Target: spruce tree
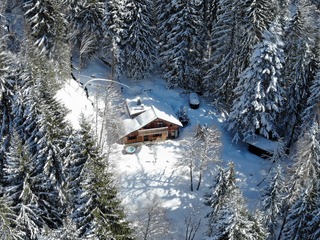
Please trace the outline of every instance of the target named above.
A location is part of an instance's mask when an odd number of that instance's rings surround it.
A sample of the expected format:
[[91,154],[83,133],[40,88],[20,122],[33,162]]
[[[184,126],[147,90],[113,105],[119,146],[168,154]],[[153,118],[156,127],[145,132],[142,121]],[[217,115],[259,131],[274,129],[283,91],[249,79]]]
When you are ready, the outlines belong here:
[[320,227],[319,229],[320,221],[320,196],[319,191],[316,196],[315,205],[316,205],[315,209],[311,214],[311,218],[308,223],[308,227],[309,237],[310,235],[312,239],[319,239],[320,237]]
[[280,220],[280,215],[281,217],[283,203],[285,195],[284,194],[284,187],[285,183],[284,174],[282,170],[281,165],[277,162],[276,168],[272,171],[270,176],[267,180],[267,185],[264,193],[261,198],[262,200],[263,221],[269,233],[268,239],[276,239],[276,235]]
[[207,233],[207,239],[254,239],[265,239],[266,234],[264,229],[258,221],[250,215],[246,207],[241,191],[236,185],[234,167],[233,163],[230,163],[225,175],[220,171],[212,193],[206,197],[206,205],[208,205],[212,208],[212,212],[208,215],[209,219],[209,230]]
[[54,50],[55,46],[56,26],[56,21],[57,21],[56,17],[59,13],[57,12],[55,6],[59,3],[55,1],[45,0],[29,0],[24,3],[25,11],[25,15],[28,29],[25,33],[30,34],[32,40],[32,44],[37,47],[38,52],[46,54],[49,58],[52,58],[52,54]]
[[0,165],[0,185],[2,182],[2,174],[3,162],[5,158],[5,152],[9,149],[10,136],[12,128],[12,118],[11,109],[13,101],[14,95],[14,88],[16,76],[15,75],[15,67],[12,61],[14,56],[7,51],[6,50],[5,46],[1,40],[0,45],[0,120]]
[[[294,162],[290,168],[289,174],[287,181],[286,187],[288,190],[285,198],[286,200],[283,206],[284,218],[281,226],[280,235],[285,234],[287,238],[292,238],[301,236],[301,234],[307,234],[309,227],[300,225],[301,229],[300,233],[298,229],[290,229],[292,225],[298,226],[300,217],[311,220],[311,216],[318,207],[315,203],[317,203],[316,198],[319,191],[320,164],[319,155],[320,157],[319,130],[317,122],[313,122],[308,129],[299,140],[296,147],[296,153],[293,157]],[[303,211],[304,216],[298,216],[297,211]]]
[[107,46],[111,53],[111,78],[115,79],[123,73],[125,68],[125,55],[124,49],[127,43],[128,37],[129,22],[131,18],[130,16],[130,12],[132,9],[132,5],[130,5],[128,0],[119,1],[115,0],[107,0],[105,4],[106,6],[106,12],[104,22],[106,36],[109,42],[109,46]]
[[12,225],[19,231],[24,233],[23,236],[29,239],[35,239],[37,234],[40,232],[40,228],[43,227],[44,223],[43,217],[45,213],[41,207],[39,206],[41,201],[35,192],[34,181],[31,175],[32,173],[32,162],[27,147],[23,144],[19,135],[14,131],[10,144],[11,146],[8,151],[4,168],[4,179],[6,192],[5,196],[11,201],[14,213],[16,225]]
[[204,83],[206,91],[205,94],[208,96],[214,97],[216,101],[225,104],[230,105],[233,99],[233,90],[236,86],[238,81],[238,75],[242,70],[241,66],[242,62],[238,57],[239,48],[241,48],[239,41],[242,29],[239,23],[239,16],[242,16],[240,4],[238,4],[242,1],[236,2],[229,0],[219,1],[217,13],[217,20],[212,26],[211,34],[209,40],[209,48],[212,52],[206,62],[207,67],[207,71],[204,78]]
[[304,112],[303,113],[303,123],[304,128],[303,131],[305,131],[312,122],[315,121],[320,122],[318,112],[319,114],[320,100],[320,70],[319,70],[315,77],[315,78],[310,88],[310,95],[308,98],[307,102],[307,106]]
[[82,116],[80,123],[82,131],[82,138],[85,144],[82,150],[86,155],[86,161],[80,176],[81,180],[81,186],[80,190],[76,195],[76,208],[73,214],[73,218],[77,225],[82,237],[90,237],[95,236],[101,239],[131,239],[131,230],[126,222],[124,213],[119,200],[117,197],[117,191],[112,180],[111,174],[108,170],[108,162],[97,147],[92,135],[90,126]]
[[169,33],[162,32],[162,34],[167,34],[168,37],[160,36],[160,39],[166,39],[166,41],[161,43],[161,50],[160,55],[162,59],[162,67],[164,71],[164,78],[166,79],[167,83],[170,88],[180,86],[184,88],[195,90],[199,84],[200,78],[200,54],[197,48],[200,42],[199,33],[201,29],[201,23],[200,12],[195,7],[194,2],[184,0],[179,2],[171,2],[168,7],[169,13],[165,23],[163,23],[163,29],[169,29]]
[[211,212],[205,216],[209,218],[209,228],[207,234],[210,236],[214,235],[213,230],[214,226],[218,212],[220,211],[225,202],[230,190],[230,188],[234,187],[235,179],[234,175],[233,168],[230,168],[228,172],[228,170],[220,169],[218,173],[213,182],[213,186],[210,188],[212,189],[209,193],[205,195],[205,200],[204,204],[212,208]]
[[5,197],[2,197],[1,195],[0,200],[0,230],[1,228],[0,235],[0,239],[4,239],[13,240],[23,239],[24,234],[23,233],[19,231],[20,230],[14,226],[18,226],[18,222],[16,220],[16,216],[12,206],[12,202],[7,199],[9,198]]
[[72,45],[72,49],[77,56],[79,56],[80,65],[82,66],[86,64],[89,59],[95,54],[96,54],[103,45],[101,44],[103,39],[103,27],[104,9],[103,2],[99,0],[90,1],[84,0],[64,0],[64,2],[67,6],[66,19],[68,22],[69,36],[69,40]]
[[151,15],[152,3],[150,0],[135,0],[130,3],[133,7],[130,16],[128,32],[128,38],[126,44],[124,45],[125,71],[128,77],[136,80],[140,80],[149,75],[152,69],[155,62],[156,50],[157,50],[154,20]]
[[250,64],[241,75],[239,83],[235,90],[236,99],[234,101],[227,123],[228,129],[235,133],[235,140],[241,138],[246,139],[251,137],[255,137],[257,133],[268,138],[271,137],[278,138],[277,120],[282,109],[284,98],[283,82],[281,70],[283,66],[283,45],[280,38],[277,26],[276,24],[274,27],[264,33],[264,39],[262,43],[257,44],[250,60]]
[[312,214],[315,209],[317,209],[315,198],[316,194],[319,189],[314,189],[314,184],[309,185],[306,189],[302,191],[300,195],[293,204],[289,210],[288,214],[286,217],[286,223],[282,232],[282,239],[290,239],[294,240],[303,239],[312,239],[312,236],[310,234],[308,224],[312,218]]
[[286,35],[285,49],[286,61],[285,60],[284,76],[286,85],[287,93],[286,97],[287,101],[286,107],[284,109],[285,112],[282,124],[286,130],[283,134],[287,139],[288,145],[296,141],[301,132],[300,126],[302,125],[302,114],[306,107],[310,89],[309,89],[313,78],[313,74],[310,70],[310,67],[313,61],[314,55],[312,49],[314,45],[311,32],[310,22],[308,22],[308,16],[310,12],[307,7],[303,8],[299,3],[295,8],[295,11],[286,29],[285,35]]

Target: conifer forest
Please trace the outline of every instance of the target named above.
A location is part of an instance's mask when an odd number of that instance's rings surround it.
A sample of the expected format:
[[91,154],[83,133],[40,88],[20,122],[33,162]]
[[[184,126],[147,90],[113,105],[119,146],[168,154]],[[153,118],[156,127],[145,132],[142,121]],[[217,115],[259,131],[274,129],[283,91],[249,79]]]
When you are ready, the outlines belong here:
[[[54,97],[67,79],[71,79],[74,68],[84,68],[92,58],[100,58],[107,66],[112,67],[114,80],[124,77],[135,83],[160,73],[169,89],[181,88],[199,93],[210,100],[213,106],[226,115],[225,128],[232,136],[235,143],[245,141],[257,135],[281,142],[278,149],[269,159],[274,165],[269,175],[260,208],[254,212],[249,211],[241,191],[236,182],[234,165],[230,162],[227,168],[221,168],[213,178],[211,191],[203,197],[205,205],[212,210],[207,214],[208,224],[203,240],[241,240],[250,239],[287,240],[298,239],[311,240],[320,239],[320,0],[34,0],[0,0],[0,240],[104,239],[109,240],[144,239],[156,239],[138,233],[126,216],[125,207],[118,196],[118,189],[109,160],[108,150],[114,141],[111,130],[105,139],[98,140],[92,125],[83,115],[79,121],[80,127],[75,129],[65,118],[69,110]],[[107,111],[105,125],[112,124],[113,113]],[[184,239],[192,240],[192,234]]]

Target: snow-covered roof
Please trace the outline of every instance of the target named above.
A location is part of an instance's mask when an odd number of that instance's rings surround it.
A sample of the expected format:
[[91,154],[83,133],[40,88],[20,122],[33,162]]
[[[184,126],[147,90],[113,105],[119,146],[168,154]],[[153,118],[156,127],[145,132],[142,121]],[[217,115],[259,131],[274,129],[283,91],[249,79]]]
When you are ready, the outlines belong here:
[[261,149],[266,151],[272,154],[277,147],[278,142],[277,141],[273,141],[262,136],[258,135],[257,135],[253,138],[246,139],[246,141],[247,143]]
[[[177,125],[181,127],[184,125],[180,122],[177,118],[171,106],[165,103],[161,103],[145,96],[144,98],[126,99],[126,102],[128,110],[128,114],[124,114],[121,119],[122,119],[122,125],[121,137],[125,136],[128,134],[138,130],[155,120],[160,119]],[[141,103],[137,107],[137,99],[140,99]],[[141,109],[141,104],[143,106]],[[130,116],[134,116],[133,118]],[[140,110],[139,108],[140,105]]]
[[145,98],[147,97],[141,98],[139,95],[138,97],[130,99],[126,99],[126,104],[128,111],[129,115],[131,116],[135,116],[150,109],[150,106],[146,105],[145,106],[145,102],[149,102],[149,99]]

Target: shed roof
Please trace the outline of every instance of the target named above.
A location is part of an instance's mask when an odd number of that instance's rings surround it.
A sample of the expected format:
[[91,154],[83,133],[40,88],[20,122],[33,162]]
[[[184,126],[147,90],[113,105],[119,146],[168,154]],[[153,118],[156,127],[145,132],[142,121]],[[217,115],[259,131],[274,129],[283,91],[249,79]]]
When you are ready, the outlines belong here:
[[277,147],[278,143],[277,141],[273,141],[262,136],[258,135],[255,135],[257,136],[248,139],[247,138],[245,142],[256,147],[261,149],[270,153],[273,153]]

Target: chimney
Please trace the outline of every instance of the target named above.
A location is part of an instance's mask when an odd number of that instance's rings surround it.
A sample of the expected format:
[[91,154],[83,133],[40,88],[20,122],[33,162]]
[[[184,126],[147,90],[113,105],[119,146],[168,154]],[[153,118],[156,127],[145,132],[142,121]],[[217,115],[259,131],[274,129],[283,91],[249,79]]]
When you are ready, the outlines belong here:
[[137,105],[141,105],[142,104],[141,99],[139,96],[137,99]]

